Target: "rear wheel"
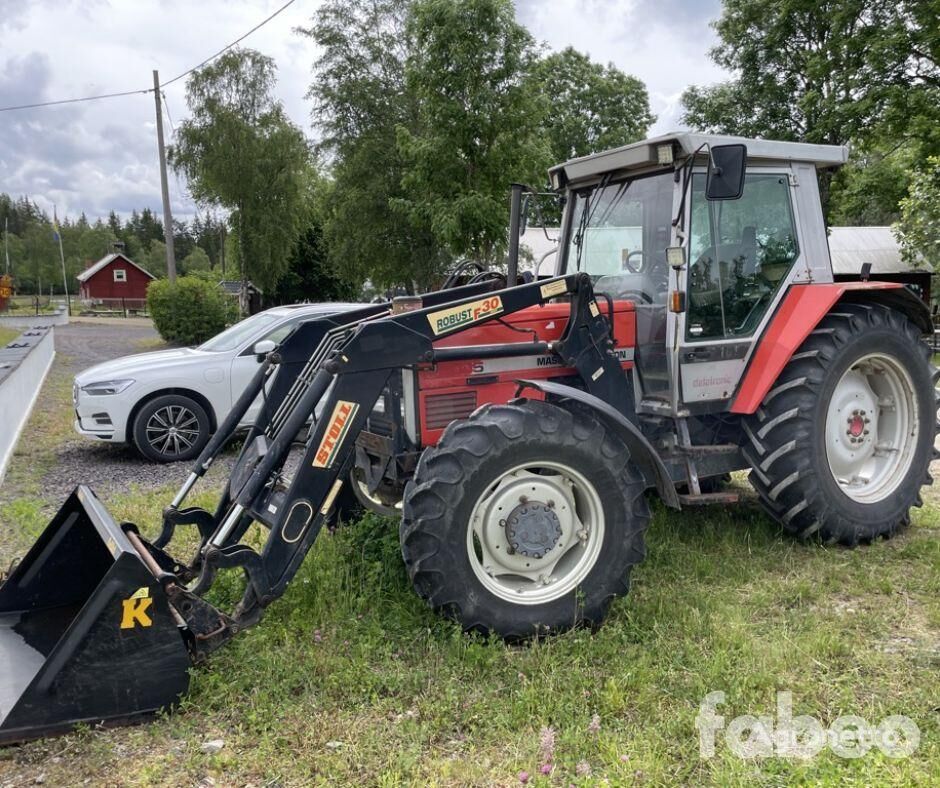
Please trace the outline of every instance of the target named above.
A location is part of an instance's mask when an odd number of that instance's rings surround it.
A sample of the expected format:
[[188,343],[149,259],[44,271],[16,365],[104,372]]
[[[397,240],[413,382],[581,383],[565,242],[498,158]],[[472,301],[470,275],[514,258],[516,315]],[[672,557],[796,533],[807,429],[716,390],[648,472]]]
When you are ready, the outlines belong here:
[[645,485],[624,444],[587,413],[535,400],[515,404],[489,406],[448,427],[437,446],[426,450],[405,493],[401,538],[403,557],[416,591],[434,607],[459,621],[467,629],[496,633],[511,640],[564,630],[582,623],[600,625],[613,598],[628,591],[630,569],[643,558],[643,535],[650,515],[643,494]]
[[818,534],[822,539],[852,546],[880,536],[890,536],[909,523],[909,508],[921,505],[920,486],[931,483],[928,466],[934,454],[937,402],[929,350],[912,322],[896,311],[876,305],[841,304],[819,324],[793,357],[755,415],[745,426],[749,441],[745,452],[753,468],[750,479],[766,509],[790,532],[804,538]]

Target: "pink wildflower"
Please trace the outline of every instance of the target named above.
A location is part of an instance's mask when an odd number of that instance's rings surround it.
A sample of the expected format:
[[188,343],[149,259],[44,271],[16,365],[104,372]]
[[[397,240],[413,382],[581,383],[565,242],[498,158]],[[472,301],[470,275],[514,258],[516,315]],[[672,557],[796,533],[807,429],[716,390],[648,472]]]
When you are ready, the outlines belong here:
[[599,714],[595,713],[592,717],[587,729],[589,733],[598,734],[600,730],[601,724],[601,719]]
[[540,732],[540,754],[543,761],[550,764],[554,760],[555,740],[555,730],[551,727],[543,727]]

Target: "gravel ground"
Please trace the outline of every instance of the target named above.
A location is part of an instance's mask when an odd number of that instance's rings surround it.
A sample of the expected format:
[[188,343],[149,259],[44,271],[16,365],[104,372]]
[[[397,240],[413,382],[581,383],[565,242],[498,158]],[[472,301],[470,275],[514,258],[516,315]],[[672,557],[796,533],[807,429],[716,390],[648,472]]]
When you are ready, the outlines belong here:
[[[87,484],[106,500],[110,494],[122,492],[133,485],[144,489],[161,487],[169,483],[180,484],[188,475],[190,462],[183,462],[160,465],[143,460],[131,446],[97,442],[79,435],[72,429],[57,430],[48,452],[48,467],[41,478],[41,497],[51,504],[58,505],[79,482]],[[163,344],[154,328],[140,321],[116,321],[109,323],[75,322],[55,329],[56,357],[29,424],[20,437],[20,441],[28,440],[37,413],[54,409],[67,409],[71,413],[70,391],[73,376],[89,366],[126,355],[162,348]],[[16,474],[11,473],[0,492],[0,500],[17,496]],[[234,457],[229,453],[219,458],[214,474],[229,468]],[[24,457],[14,457],[13,463],[36,460],[28,454]]]

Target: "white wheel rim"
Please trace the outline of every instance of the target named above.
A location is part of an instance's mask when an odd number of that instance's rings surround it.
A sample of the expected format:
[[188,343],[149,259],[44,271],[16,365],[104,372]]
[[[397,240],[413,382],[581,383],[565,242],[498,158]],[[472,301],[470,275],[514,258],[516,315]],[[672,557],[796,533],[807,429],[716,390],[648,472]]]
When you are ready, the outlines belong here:
[[843,492],[854,501],[869,504],[883,500],[894,493],[906,477],[913,461],[919,430],[918,406],[911,377],[901,364],[891,356],[875,353],[862,357],[845,372],[837,384],[828,407],[826,425],[826,450],[830,471]]
[[[568,594],[583,582],[594,566],[600,553],[605,528],[603,508],[597,489],[585,476],[563,463],[539,461],[516,466],[503,474],[485,490],[473,507],[467,529],[467,554],[474,573],[487,590],[503,600],[526,605],[544,604]],[[520,528],[519,533],[537,534],[544,552],[532,551],[532,541],[519,543],[519,536],[509,537],[514,515],[518,523],[520,517],[537,517],[540,525],[532,529]],[[531,554],[525,556],[522,549],[513,551],[512,540]],[[522,509],[538,511],[531,515],[521,514]]]
[[369,491],[368,484],[363,480],[354,472],[353,477],[351,481],[356,485],[363,498],[373,503],[378,507],[386,509],[393,509],[399,512],[403,511],[403,502],[402,498],[391,504],[382,498],[377,492],[373,493]]

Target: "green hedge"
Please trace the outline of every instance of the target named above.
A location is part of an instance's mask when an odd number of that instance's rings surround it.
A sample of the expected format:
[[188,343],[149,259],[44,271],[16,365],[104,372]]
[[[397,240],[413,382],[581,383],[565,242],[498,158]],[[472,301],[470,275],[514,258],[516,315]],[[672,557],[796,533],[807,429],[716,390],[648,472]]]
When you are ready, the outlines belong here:
[[237,305],[221,291],[217,284],[197,276],[180,276],[173,285],[168,280],[160,279],[151,282],[147,291],[147,305],[155,326],[162,338],[168,342],[184,345],[197,345],[207,340],[225,328],[227,324],[237,319]]

